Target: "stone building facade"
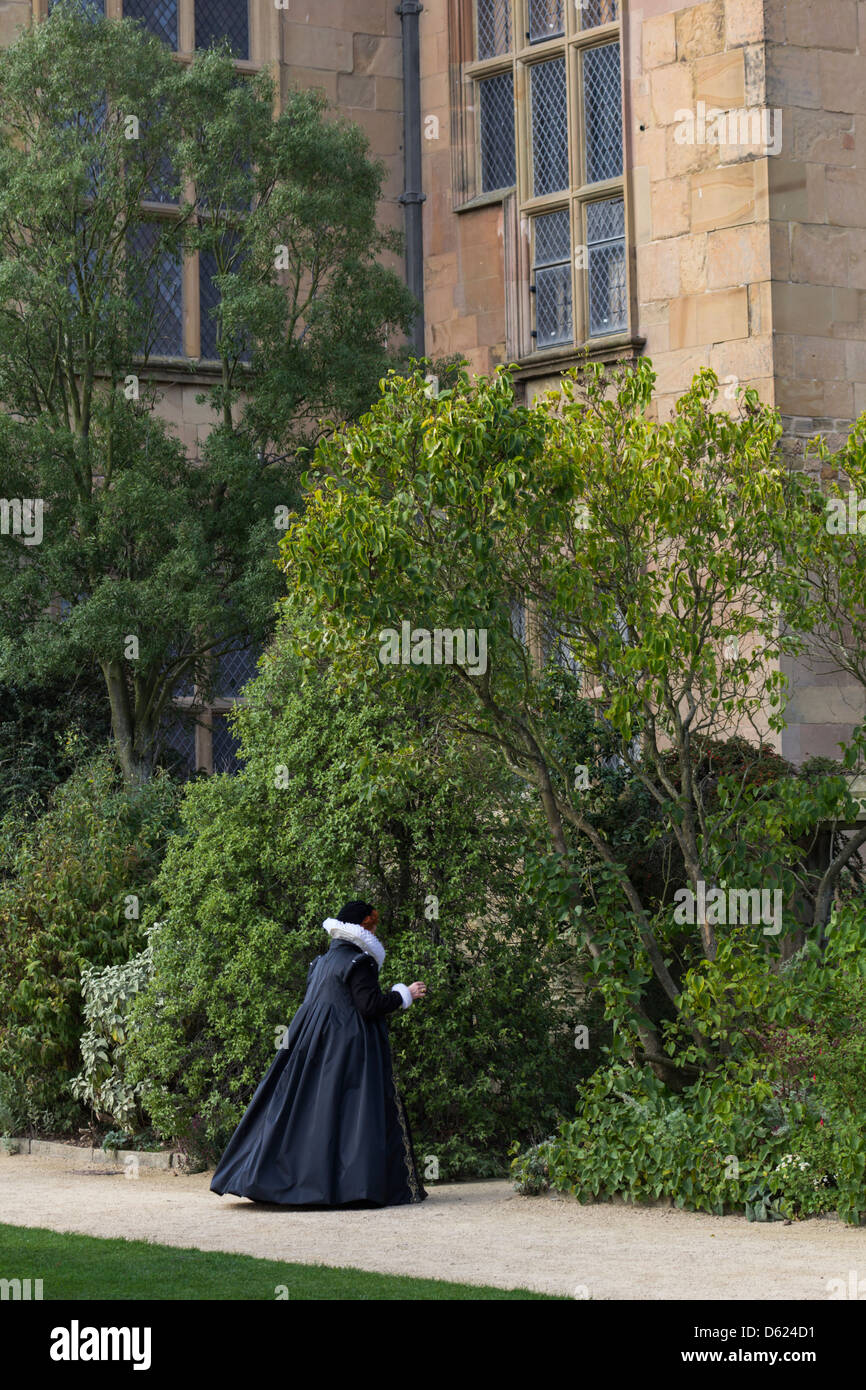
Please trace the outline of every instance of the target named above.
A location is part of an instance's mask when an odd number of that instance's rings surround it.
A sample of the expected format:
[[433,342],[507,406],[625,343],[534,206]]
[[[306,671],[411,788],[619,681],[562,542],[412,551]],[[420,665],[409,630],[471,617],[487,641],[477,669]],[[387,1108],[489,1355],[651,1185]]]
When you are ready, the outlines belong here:
[[[283,95],[292,84],[321,87],[335,107],[361,125],[388,171],[381,214],[384,224],[415,226],[406,275],[423,293],[423,347],[430,356],[462,355],[478,373],[511,363],[527,400],[550,387],[584,352],[604,362],[650,356],[657,374],[656,412],[663,419],[700,366],[714,367],[730,400],[738,384],[751,385],[782,414],[791,465],[802,466],[804,440],[818,431],[837,444],[866,405],[866,167],[856,145],[866,139],[866,2],[860,0],[422,0],[222,0],[81,0],[140,17],[185,59],[214,33],[229,32],[241,69],[271,68]],[[209,373],[203,329],[208,271],[193,258],[180,269],[177,353],[162,360],[163,408],[192,449],[211,420],[194,398]],[[836,756],[837,744],[863,715],[861,694],[831,674],[799,667],[782,752],[796,761],[815,753]],[[0,43],[10,42],[18,26],[44,16],[49,0],[0,0]]]

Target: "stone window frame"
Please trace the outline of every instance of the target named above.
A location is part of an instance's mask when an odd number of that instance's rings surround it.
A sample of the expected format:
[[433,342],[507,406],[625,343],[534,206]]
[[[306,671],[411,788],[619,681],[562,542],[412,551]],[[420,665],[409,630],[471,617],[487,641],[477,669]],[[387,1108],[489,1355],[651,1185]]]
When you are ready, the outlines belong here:
[[[495,202],[503,205],[506,289],[506,351],[511,361],[531,364],[569,357],[584,348],[593,353],[634,342],[633,240],[626,158],[625,75],[623,71],[624,35],[624,0],[620,0],[618,20],[589,29],[580,28],[579,6],[572,0],[565,0],[565,34],[529,42],[528,0],[510,0],[512,45],[510,52],[481,60],[476,59],[476,0],[448,0],[453,211],[460,214]],[[586,246],[585,206],[588,202],[623,199],[625,230],[626,326],[611,335],[589,337],[588,270],[578,266],[577,248]],[[534,312],[530,290],[533,275],[532,216],[568,208],[570,217],[572,257],[572,340],[537,350],[533,334]],[[590,184],[582,183],[586,147],[581,126],[583,107],[583,52],[615,41],[619,44],[623,142],[623,168],[619,176]],[[537,62],[565,56],[568,131],[579,135],[569,140],[569,187],[563,191],[537,196],[532,195],[530,69]],[[514,75],[516,182],[513,188],[481,192],[478,82],[486,77],[511,70]]]

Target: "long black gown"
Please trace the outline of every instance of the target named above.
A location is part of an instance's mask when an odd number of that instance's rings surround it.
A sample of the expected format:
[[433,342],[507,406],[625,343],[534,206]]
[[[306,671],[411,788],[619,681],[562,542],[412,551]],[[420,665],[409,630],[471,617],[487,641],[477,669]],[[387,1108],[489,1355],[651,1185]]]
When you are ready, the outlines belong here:
[[283,1043],[222,1156],[210,1186],[212,1191],[293,1207],[388,1206],[419,1202],[428,1197],[419,1177],[407,1116],[395,1082],[385,1017],[365,1019],[355,1005],[346,977],[361,955],[356,944],[334,938],[327,952],[311,964],[304,1000],[291,1022]]

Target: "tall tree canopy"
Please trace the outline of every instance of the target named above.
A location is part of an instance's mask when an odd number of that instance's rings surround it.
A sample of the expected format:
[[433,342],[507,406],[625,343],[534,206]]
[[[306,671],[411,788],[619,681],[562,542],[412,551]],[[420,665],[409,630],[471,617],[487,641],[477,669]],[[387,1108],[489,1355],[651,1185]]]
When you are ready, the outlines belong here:
[[[227,48],[205,51],[184,69],[135,22],[94,18],[65,3],[0,54],[0,491],[6,502],[0,541],[0,679],[49,679],[82,664],[98,668],[105,684],[118,756],[127,780],[149,777],[160,721],[174,689],[191,678],[207,693],[214,658],[269,633],[278,578],[274,563],[281,511],[298,502],[297,451],[360,408],[394,355],[387,343],[410,320],[413,301],[380,257],[395,244],[376,224],[383,168],[370,160],[360,131],[329,117],[317,93],[291,92],[276,116],[270,75],[239,77]],[[220,367],[199,399],[213,407],[215,427],[194,459],[158,413],[153,357],[167,350],[164,314],[179,290],[181,257],[202,251],[218,294],[213,353]],[[176,380],[198,364],[172,361]]]

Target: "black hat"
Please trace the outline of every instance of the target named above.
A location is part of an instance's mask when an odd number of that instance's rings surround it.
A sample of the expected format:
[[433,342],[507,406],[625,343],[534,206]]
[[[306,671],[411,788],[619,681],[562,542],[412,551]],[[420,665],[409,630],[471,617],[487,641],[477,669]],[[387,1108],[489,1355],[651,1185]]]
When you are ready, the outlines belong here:
[[345,924],[361,925],[364,919],[374,911],[373,906],[361,900],[351,900],[345,904],[338,915],[337,920]]

